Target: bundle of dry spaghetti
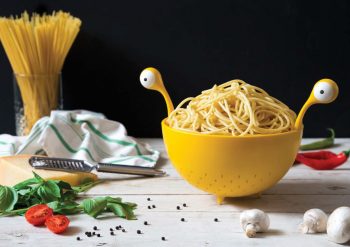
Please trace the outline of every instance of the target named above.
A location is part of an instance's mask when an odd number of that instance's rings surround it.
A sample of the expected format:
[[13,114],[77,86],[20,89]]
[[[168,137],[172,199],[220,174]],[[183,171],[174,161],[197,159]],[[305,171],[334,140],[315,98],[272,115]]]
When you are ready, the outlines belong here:
[[58,104],[60,78],[60,74],[66,57],[79,31],[81,23],[80,19],[76,18],[65,12],[54,12],[50,15],[39,15],[34,13],[31,17],[25,11],[20,17],[0,18],[0,38],[15,75],[22,98],[24,110],[24,118],[26,125],[24,130],[24,134],[28,134],[34,123],[41,117],[49,114],[51,110],[57,108]]
[[296,114],[284,104],[278,100],[270,96],[263,89],[248,84],[241,80],[233,80],[217,86],[216,84],[213,88],[204,91],[196,97],[184,99],[170,115],[167,120],[168,126],[181,130],[206,134],[223,134],[237,136],[280,133],[289,131],[294,128],[294,123],[296,118]]

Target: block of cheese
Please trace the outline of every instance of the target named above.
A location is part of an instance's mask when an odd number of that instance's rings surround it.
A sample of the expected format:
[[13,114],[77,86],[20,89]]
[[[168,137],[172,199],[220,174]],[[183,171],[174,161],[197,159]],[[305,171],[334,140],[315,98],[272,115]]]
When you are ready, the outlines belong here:
[[46,170],[32,168],[29,163],[29,159],[32,155],[18,155],[16,156],[9,156],[0,158],[0,185],[11,186],[16,184],[25,180],[33,177],[33,171],[46,180],[51,179],[57,180],[61,180],[69,183],[73,186],[78,185],[87,180],[96,180],[97,178],[96,174],[92,173],[80,172],[69,172]]

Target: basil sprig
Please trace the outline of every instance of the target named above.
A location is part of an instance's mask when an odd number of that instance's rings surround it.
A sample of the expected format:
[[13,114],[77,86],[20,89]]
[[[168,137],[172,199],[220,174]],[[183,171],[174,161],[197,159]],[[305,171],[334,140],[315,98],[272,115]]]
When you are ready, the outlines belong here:
[[46,204],[53,209],[55,213],[68,215],[72,214],[85,213],[92,217],[96,218],[102,214],[111,213],[119,217],[130,219],[136,219],[134,212],[137,206],[136,204],[127,202],[122,202],[122,199],[118,197],[114,198],[109,196],[93,198],[87,198],[79,203],[77,201],[79,193],[84,192],[102,181],[87,181],[78,186],[72,186],[68,183],[58,180],[45,180],[33,171],[34,177],[17,184],[13,187],[3,186],[0,185],[0,216],[22,215],[32,206],[39,204]]

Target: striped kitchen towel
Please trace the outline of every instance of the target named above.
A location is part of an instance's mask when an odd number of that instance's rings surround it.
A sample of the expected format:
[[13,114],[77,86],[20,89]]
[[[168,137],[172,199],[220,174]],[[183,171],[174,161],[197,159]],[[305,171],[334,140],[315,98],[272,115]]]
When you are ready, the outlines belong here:
[[141,143],[135,139],[127,135],[126,129],[121,123],[106,119],[103,114],[82,110],[74,111],[52,111],[50,117],[44,117],[37,121],[28,136],[24,137],[11,136],[6,134],[0,135],[0,155],[3,156],[21,154],[46,154],[51,157],[81,159],[94,162],[99,162],[150,167],[154,167],[159,157],[159,152],[152,149],[149,145]]

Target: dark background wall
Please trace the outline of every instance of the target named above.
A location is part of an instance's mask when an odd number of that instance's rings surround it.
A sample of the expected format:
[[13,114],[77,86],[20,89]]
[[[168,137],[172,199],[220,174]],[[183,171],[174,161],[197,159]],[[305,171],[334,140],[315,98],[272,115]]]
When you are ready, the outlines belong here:
[[[9,0],[1,2],[0,15],[7,16],[20,13],[25,10],[42,12],[63,9],[80,18],[83,24],[77,39],[68,56],[63,71],[65,109],[75,109],[82,108],[104,113],[108,118],[122,122],[127,127],[129,134],[139,137],[155,137],[161,135],[160,120],[166,116],[165,104],[159,93],[144,89],[137,79],[142,69],[148,66],[157,67],[162,73],[164,81],[175,104],[185,97],[197,95],[200,91],[210,87],[215,83],[222,83],[231,79],[240,78],[265,89],[272,95],[290,106],[293,110],[298,111],[307,98],[315,82],[324,77],[329,77],[337,81],[340,88],[340,95],[336,102],[329,105],[319,105],[312,107],[306,115],[304,137],[323,136],[327,134],[325,128],[333,127],[339,136],[350,137],[350,88],[349,84],[350,26],[350,1],[302,1],[284,0],[262,1],[232,0],[221,1],[179,0],[175,1],[153,0],[146,1],[68,0],[63,1],[35,0]],[[2,48],[0,48],[0,133],[14,133],[14,123],[11,68]]]

